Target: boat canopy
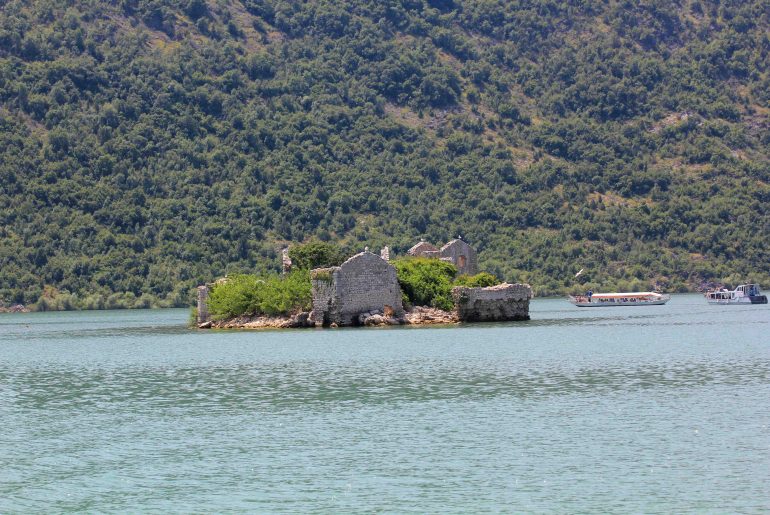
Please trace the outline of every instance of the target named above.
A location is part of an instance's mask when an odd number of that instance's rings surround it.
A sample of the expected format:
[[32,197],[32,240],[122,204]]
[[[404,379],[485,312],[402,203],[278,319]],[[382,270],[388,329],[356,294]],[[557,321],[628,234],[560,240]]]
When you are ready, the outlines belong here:
[[594,298],[626,298],[645,297],[656,296],[654,297],[663,296],[659,293],[653,292],[630,292],[628,293],[595,293],[591,296]]

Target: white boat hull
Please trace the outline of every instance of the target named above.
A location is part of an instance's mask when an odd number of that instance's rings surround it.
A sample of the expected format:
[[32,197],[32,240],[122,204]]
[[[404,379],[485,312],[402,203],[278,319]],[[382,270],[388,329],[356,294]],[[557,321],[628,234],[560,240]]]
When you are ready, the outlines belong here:
[[727,305],[752,304],[751,300],[747,298],[741,298],[737,299],[707,299],[708,304],[717,305]]
[[752,285],[740,285],[734,290],[730,291],[725,289],[706,292],[705,297],[708,303],[712,305],[739,305],[764,304],[768,303],[767,297],[761,293],[758,285],[750,284]]
[[578,307],[610,307],[633,306],[665,305],[669,299],[662,299],[664,300],[632,302],[585,302],[569,301]]
[[615,307],[626,306],[630,307],[643,306],[664,305],[670,300],[670,296],[655,292],[629,292],[627,293],[600,293],[589,295],[570,296],[569,301],[574,305],[578,307]]

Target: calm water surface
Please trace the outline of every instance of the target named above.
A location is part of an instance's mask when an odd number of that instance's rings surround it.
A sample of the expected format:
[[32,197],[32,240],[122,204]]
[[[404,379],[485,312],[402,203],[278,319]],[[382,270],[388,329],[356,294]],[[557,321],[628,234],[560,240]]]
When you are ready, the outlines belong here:
[[278,512],[768,512],[770,508],[770,309],[766,306],[708,306],[699,295],[677,295],[667,306],[581,309],[555,299],[533,301],[531,322],[451,328],[405,328],[244,332],[191,331],[185,328],[188,311],[176,310],[0,315],[0,512],[194,512],[231,511]]

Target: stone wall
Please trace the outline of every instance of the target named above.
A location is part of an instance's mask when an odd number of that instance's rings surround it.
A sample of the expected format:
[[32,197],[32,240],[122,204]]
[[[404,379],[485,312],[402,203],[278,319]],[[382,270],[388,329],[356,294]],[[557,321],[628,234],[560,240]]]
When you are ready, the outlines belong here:
[[422,240],[408,250],[408,254],[412,256],[440,259],[454,265],[458,270],[459,274],[474,275],[478,273],[477,255],[475,250],[459,237],[450,241],[440,249]]
[[498,321],[529,320],[529,302],[532,297],[532,288],[526,284],[512,284],[504,283],[499,285],[485,288],[454,287],[452,291],[458,317],[460,321],[474,322],[479,321]]
[[338,310],[339,300],[336,291],[336,275],[340,267],[324,268],[311,270],[312,301],[312,310],[310,316],[311,321],[317,326],[329,326],[332,322],[338,323]]
[[310,318],[318,325],[354,325],[358,323],[359,315],[371,312],[387,313],[396,318],[402,318],[404,313],[400,288],[396,276],[395,268],[380,257],[366,251],[350,258],[339,267],[312,270],[311,276],[313,295],[313,311]]
[[197,287],[197,323],[202,324],[210,321],[210,316],[208,308],[208,304],[209,288],[207,285],[202,285]]
[[422,240],[407,251],[407,254],[412,256],[419,257],[438,257],[439,251],[436,247],[431,244]]
[[478,273],[477,256],[475,251],[472,247],[462,240],[458,238],[450,241],[440,249],[440,257],[450,262],[456,266],[459,274],[474,275]]

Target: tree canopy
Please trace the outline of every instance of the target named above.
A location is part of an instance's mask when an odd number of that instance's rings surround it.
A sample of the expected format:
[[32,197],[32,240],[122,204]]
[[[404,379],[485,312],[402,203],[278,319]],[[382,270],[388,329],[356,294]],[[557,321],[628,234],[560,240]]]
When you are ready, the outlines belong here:
[[563,292],[576,285],[622,289],[654,283],[671,290],[694,288],[705,281],[770,283],[770,74],[770,9],[766,0],[609,1],[525,0],[338,0],[142,0],[100,1],[6,0],[0,12],[0,304],[39,303],[42,308],[187,305],[194,286],[226,274],[277,272],[282,248],[291,242],[333,242],[350,253],[387,244],[397,256],[421,238],[442,242],[459,233],[479,251],[479,267],[504,280],[530,282],[538,294]]

